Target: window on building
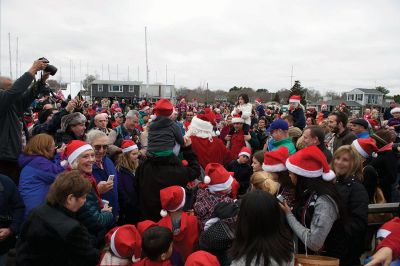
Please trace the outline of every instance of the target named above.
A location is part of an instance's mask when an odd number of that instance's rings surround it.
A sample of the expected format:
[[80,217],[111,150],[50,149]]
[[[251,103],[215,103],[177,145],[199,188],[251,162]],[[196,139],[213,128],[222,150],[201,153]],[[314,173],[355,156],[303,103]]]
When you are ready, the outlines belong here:
[[354,94],[348,94],[347,99],[349,101],[354,101]]
[[363,94],[357,94],[356,97],[356,101],[362,101],[363,99]]
[[103,84],[98,84],[98,92],[103,92]]
[[377,97],[378,99],[377,95],[368,95],[367,98],[367,103],[370,104],[377,104]]
[[133,93],[134,91],[134,85],[129,85],[129,92]]
[[123,92],[123,86],[121,85],[109,85],[109,92]]

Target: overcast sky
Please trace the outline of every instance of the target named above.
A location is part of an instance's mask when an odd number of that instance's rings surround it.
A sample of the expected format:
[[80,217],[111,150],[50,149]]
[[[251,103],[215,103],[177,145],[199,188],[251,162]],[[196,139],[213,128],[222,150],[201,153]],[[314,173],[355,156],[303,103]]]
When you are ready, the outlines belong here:
[[151,81],[166,82],[166,65],[168,65],[168,83],[175,83],[177,87],[185,86],[192,88],[208,83],[210,89],[228,89],[234,86],[248,86],[256,89],[266,88],[272,91],[290,86],[291,69],[293,64],[295,79],[300,80],[304,86],[324,91],[328,90],[345,91],[357,87],[370,88],[381,85],[391,89],[391,94],[400,92],[400,1],[370,1],[364,0],[356,1],[286,0],[268,1],[204,0],[200,1],[184,0],[153,1],[115,0],[1,0],[1,73],[9,76],[8,32],[11,32],[11,46],[13,73],[15,77],[16,37],[19,36],[19,54],[22,70],[26,70],[35,58],[44,56],[62,70],[54,78],[70,81],[70,59],[75,67],[75,81],[86,74],[88,65],[90,74],[96,73],[101,77],[103,64],[103,79],[108,79],[108,63],[110,67],[111,79],[117,79],[117,63],[119,79],[128,79],[128,64],[130,68],[130,79],[137,79],[139,66],[139,79],[145,82],[145,60],[144,27],[148,27],[148,54]]

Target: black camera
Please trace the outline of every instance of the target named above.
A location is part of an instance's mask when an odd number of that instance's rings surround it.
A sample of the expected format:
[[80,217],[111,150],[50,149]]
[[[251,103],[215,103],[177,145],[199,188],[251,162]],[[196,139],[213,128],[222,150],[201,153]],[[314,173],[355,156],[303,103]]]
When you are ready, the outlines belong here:
[[[44,71],[50,73],[51,76],[54,76],[57,72],[58,69],[53,65],[48,64],[46,68],[45,67]],[[47,59],[43,57],[38,59],[39,60],[43,60],[45,63],[49,63],[49,59],[48,61]]]

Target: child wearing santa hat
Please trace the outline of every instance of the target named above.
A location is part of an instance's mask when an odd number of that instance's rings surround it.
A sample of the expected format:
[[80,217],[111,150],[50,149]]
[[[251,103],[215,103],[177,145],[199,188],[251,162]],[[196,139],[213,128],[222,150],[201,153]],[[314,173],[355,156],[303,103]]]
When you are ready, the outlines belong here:
[[170,229],[160,226],[151,226],[145,230],[142,236],[142,255],[145,257],[132,265],[136,266],[172,266],[170,259],[173,252],[173,235]]
[[332,181],[336,176],[330,169],[325,156],[319,148],[315,146],[311,146],[298,151],[287,159],[286,164],[292,183],[296,185],[296,196],[298,200],[293,210],[284,202],[281,206],[286,215],[289,226],[299,239],[299,253],[308,252],[324,252],[323,254],[327,256],[338,258],[342,261],[345,261],[345,254],[348,247],[347,245],[343,219],[346,217],[342,202],[341,197]]
[[[226,170],[221,164],[215,163],[211,163],[206,166],[205,171],[204,183],[208,185],[206,188],[199,188],[194,205],[194,211],[199,221],[200,227],[200,231],[203,231],[206,223],[211,217],[217,204],[221,202],[224,202],[229,204],[234,202],[233,198],[229,197],[232,190],[232,186],[234,182],[233,173]],[[225,221],[229,227],[233,229],[236,221],[236,217],[232,217],[234,218],[229,218]]]
[[138,146],[131,140],[123,140],[121,145],[122,153],[118,155],[116,162],[116,166],[118,181],[118,195],[120,211],[118,223],[123,224],[137,224],[139,216],[139,212],[137,198],[138,194],[134,187],[135,181],[135,171],[138,166],[139,162],[138,158],[139,154]]
[[113,228],[107,233],[106,238],[106,248],[102,253],[99,266],[129,265],[136,262],[140,261],[141,251],[141,236],[138,231],[134,225],[127,224],[122,226]]
[[162,209],[160,213],[163,218],[158,223],[158,225],[169,228],[173,233],[174,250],[182,256],[182,261],[186,261],[186,259],[196,248],[198,244],[198,221],[196,216],[190,215],[183,211],[183,208],[185,204],[186,194],[184,188],[179,186],[171,186],[160,190],[160,197]]
[[172,115],[174,108],[172,104],[169,100],[165,99],[161,99],[155,103],[155,106],[153,110],[156,117],[152,117],[152,121],[149,127],[148,136],[148,144],[147,151],[154,156],[168,156],[174,153],[178,155],[180,147],[184,145],[183,135],[177,123],[169,118]]
[[301,129],[302,131],[306,125],[305,114],[304,116],[304,111],[300,103],[301,101],[301,96],[299,95],[292,95],[289,99],[289,104],[290,106],[289,110],[289,114],[293,116],[293,120],[294,120],[293,126]]
[[240,151],[236,160],[232,160],[227,166],[226,169],[229,171],[234,173],[234,178],[239,182],[240,186],[238,193],[238,195],[242,195],[246,193],[248,189],[251,175],[253,174],[253,170],[249,162],[252,155],[251,149],[247,147],[243,147]]
[[186,261],[185,266],[220,266],[220,264],[217,258],[213,255],[205,251],[201,250],[202,251],[197,251],[191,254]]

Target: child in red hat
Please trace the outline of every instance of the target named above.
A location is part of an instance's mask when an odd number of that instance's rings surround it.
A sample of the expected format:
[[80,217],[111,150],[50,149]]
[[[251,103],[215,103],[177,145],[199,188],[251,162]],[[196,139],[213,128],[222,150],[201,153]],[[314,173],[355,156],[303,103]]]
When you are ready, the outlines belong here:
[[127,224],[119,227],[114,228],[109,231],[106,236],[106,243],[107,247],[105,251],[102,253],[99,266],[129,265],[140,260],[141,252],[141,236],[135,226]]
[[227,166],[226,169],[229,171],[234,173],[234,177],[239,183],[240,187],[238,193],[238,195],[242,195],[246,193],[248,189],[251,175],[253,174],[253,170],[249,162],[251,158],[252,154],[251,149],[247,147],[243,147],[240,151],[236,160],[232,160]]
[[183,261],[186,261],[187,257],[197,248],[199,232],[198,227],[198,221],[196,216],[189,215],[182,210],[185,203],[186,194],[184,188],[179,186],[171,186],[161,190],[160,193],[161,204],[163,209],[160,213],[163,218],[158,223],[158,225],[169,228],[173,233],[174,250],[181,255]]
[[[212,216],[215,208],[218,203],[223,202],[230,204],[235,202],[230,195],[232,190],[232,186],[235,180],[232,175],[233,173],[227,171],[221,164],[215,163],[211,163],[206,166],[205,171],[204,183],[208,185],[206,188],[199,188],[194,205],[194,211],[199,220],[200,226],[200,231],[204,231],[205,224]],[[227,223],[229,227],[234,228],[236,217],[226,219],[226,223]]]
[[174,107],[170,101],[166,99],[161,99],[155,103],[155,106],[153,110],[156,117],[152,121],[149,127],[148,138],[148,152],[155,156],[168,156],[174,153],[178,155],[180,147],[184,145],[183,135],[177,123],[169,118],[172,115]]

